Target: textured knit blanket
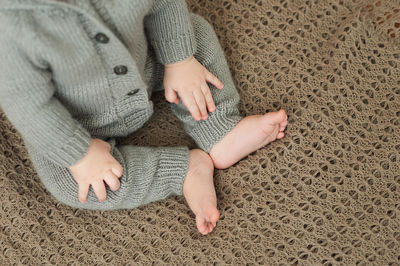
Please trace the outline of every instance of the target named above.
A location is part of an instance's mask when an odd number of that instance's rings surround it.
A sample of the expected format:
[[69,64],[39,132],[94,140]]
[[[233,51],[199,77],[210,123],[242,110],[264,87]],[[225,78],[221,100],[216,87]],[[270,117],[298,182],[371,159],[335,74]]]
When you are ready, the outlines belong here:
[[[46,190],[33,169],[20,135],[7,119],[4,113],[0,112],[0,265],[128,265],[149,264],[254,265],[400,265],[400,1],[362,1],[350,0],[305,1],[267,0],[203,1],[188,0],[191,11],[201,15],[213,25],[223,47],[233,76],[241,96],[240,110],[244,116],[285,108],[290,118],[285,137],[266,146],[224,171],[215,170],[215,182],[221,218],[212,234],[204,236],[197,232],[193,215],[182,197],[175,196],[137,209],[113,211],[94,211],[74,209],[57,202]],[[145,127],[129,137],[118,139],[119,143],[150,146],[175,145],[194,145],[171,112],[162,92],[154,96],[155,114]]]

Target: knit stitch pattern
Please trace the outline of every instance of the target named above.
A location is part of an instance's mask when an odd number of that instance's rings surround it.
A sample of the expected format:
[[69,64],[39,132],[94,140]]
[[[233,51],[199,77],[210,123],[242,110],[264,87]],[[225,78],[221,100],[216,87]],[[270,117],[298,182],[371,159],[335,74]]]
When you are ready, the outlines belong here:
[[[188,165],[189,147],[140,147],[129,145],[115,145],[116,137],[123,137],[138,130],[152,116],[154,106],[150,98],[153,91],[163,90],[163,64],[179,61],[193,55],[226,85],[222,92],[211,85],[211,92],[217,108],[206,121],[196,122],[183,103],[172,105],[173,112],[182,121],[187,132],[202,149],[208,152],[212,146],[224,137],[241,119],[238,108],[239,96],[234,84],[222,49],[211,25],[200,16],[189,13],[186,2],[161,0],[153,2],[140,1],[117,5],[113,2],[96,0],[59,2],[58,1],[32,1],[32,7],[22,2],[10,3],[1,9],[5,35],[0,36],[0,45],[6,50],[0,55],[3,60],[1,79],[5,81],[0,88],[1,98],[0,102],[10,120],[21,133],[34,166],[43,183],[53,196],[63,203],[75,207],[96,210],[114,210],[124,208],[134,208],[174,195],[182,195],[182,188]],[[114,192],[106,186],[107,200],[100,203],[91,186],[86,203],[78,201],[78,186],[68,167],[85,155],[91,139],[97,137],[111,144],[111,153],[124,169],[120,189]],[[13,31],[12,19],[18,21]]]

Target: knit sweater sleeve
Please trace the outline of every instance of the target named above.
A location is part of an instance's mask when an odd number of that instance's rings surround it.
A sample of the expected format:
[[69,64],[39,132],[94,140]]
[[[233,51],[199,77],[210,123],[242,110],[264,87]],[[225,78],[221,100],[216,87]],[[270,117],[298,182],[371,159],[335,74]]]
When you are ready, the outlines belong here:
[[185,0],[156,0],[150,11],[146,16],[144,21],[147,34],[158,59],[163,64],[169,64],[181,61],[195,54],[196,46],[193,27],[191,23],[189,11]]
[[74,164],[84,157],[89,148],[91,137],[88,131],[80,125],[54,95],[55,89],[52,79],[51,71],[35,64],[32,59],[27,56],[17,44],[4,37],[0,37],[0,106],[10,121],[20,133],[25,143],[31,146],[41,153],[47,158],[57,164],[66,167]]

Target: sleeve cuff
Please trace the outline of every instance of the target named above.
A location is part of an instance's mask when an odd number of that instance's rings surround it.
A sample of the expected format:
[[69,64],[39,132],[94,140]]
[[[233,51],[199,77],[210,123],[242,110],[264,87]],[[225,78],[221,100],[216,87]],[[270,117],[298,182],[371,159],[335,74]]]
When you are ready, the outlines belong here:
[[194,39],[193,32],[189,32],[186,34],[181,36],[176,39],[171,40],[167,41],[154,41],[153,44],[154,49],[157,51],[158,58],[160,62],[165,65],[181,61],[195,54],[196,49],[196,45]]
[[78,162],[84,157],[88,150],[90,145],[91,137],[87,130],[86,130],[79,124],[76,130],[75,130],[73,135],[66,144],[61,147],[61,148],[47,154],[48,159],[51,160],[57,164],[64,167],[72,166]]
[[151,44],[156,52],[157,58],[162,64],[169,64],[181,61],[195,54],[196,46],[194,31],[191,19],[191,14],[189,11],[185,0],[160,0],[155,2],[152,9],[145,18],[145,27]]

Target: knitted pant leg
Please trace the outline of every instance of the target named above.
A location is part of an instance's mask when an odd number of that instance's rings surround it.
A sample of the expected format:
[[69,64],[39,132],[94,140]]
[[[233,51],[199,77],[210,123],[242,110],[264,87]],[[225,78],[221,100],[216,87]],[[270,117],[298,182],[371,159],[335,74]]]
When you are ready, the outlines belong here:
[[216,111],[210,113],[206,120],[195,121],[183,103],[171,105],[172,110],[177,117],[184,123],[184,129],[195,141],[200,148],[207,152],[230,131],[242,118],[238,110],[239,96],[234,84],[225,56],[218,39],[212,27],[205,19],[198,15],[191,13],[192,24],[194,28],[197,47],[194,57],[212,73],[223,82],[224,87],[221,91],[208,83],[216,106]]
[[129,209],[138,207],[148,203],[164,199],[171,195],[182,195],[182,188],[188,165],[189,151],[187,147],[144,147],[129,145],[115,145],[115,138],[107,140],[112,146],[111,153],[122,166],[124,170],[123,175],[119,180],[121,184],[119,190],[113,191],[106,184],[107,199],[103,202],[99,202],[91,186],[89,192],[87,202],[81,203],[78,199],[78,186],[71,173],[68,168],[60,167],[45,159],[32,150],[28,150],[33,164],[42,182],[48,191],[60,202],[73,207],[85,209],[100,210],[106,210]]

